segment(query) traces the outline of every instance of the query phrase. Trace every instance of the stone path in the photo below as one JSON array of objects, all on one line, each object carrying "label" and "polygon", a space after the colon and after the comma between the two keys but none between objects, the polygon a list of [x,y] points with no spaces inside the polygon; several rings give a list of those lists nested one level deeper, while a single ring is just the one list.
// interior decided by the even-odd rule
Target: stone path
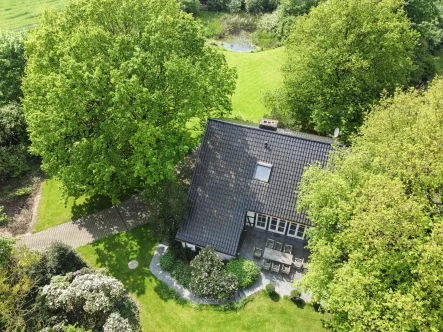
[{"label": "stone path", "polygon": [[135,227],[146,223],[148,214],[146,205],[137,195],[120,204],[105,210],[97,212],[91,215],[56,226],[40,232],[24,236],[18,242],[18,244],[25,244],[31,249],[40,250],[46,248],[53,242],[59,241],[75,248],[84,245],[91,243],[106,236],[129,230]]},{"label": "stone path", "polygon": [[[204,304],[218,304],[226,302],[200,298],[195,296],[187,289],[182,286],[171,276],[169,272],[162,270],[160,266],[160,257],[166,252],[167,246],[160,244],[155,251],[149,267],[150,271],[159,279],[175,290],[180,296],[193,302]],[[249,296],[264,289],[267,284],[273,282],[276,288],[276,291],[280,296],[289,295],[292,289],[292,283],[290,282],[280,280],[270,273],[261,272],[257,281],[251,286],[243,290],[239,290],[231,300],[238,301],[247,296]],[[309,294],[302,293],[301,298],[308,303],[311,299]],[[301,278],[302,274],[297,272],[294,278],[296,280]]]}]

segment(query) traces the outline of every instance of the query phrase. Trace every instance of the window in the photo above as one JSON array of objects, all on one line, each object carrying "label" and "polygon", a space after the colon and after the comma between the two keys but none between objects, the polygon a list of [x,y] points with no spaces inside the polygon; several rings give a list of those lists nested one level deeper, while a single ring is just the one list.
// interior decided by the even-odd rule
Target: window
[{"label": "window", "polygon": [[272,165],[266,163],[260,162],[258,162],[256,168],[254,178],[261,181],[266,182],[268,182],[272,166]]},{"label": "window", "polygon": [[298,228],[297,233],[297,237],[302,238],[304,237],[305,227],[306,226],[299,225]]},{"label": "window", "polygon": [[286,229],[286,221],[280,219],[274,218],[272,218],[270,224],[269,230],[279,233],[284,234]]},{"label": "window", "polygon": [[301,225],[293,223],[290,223],[287,235],[289,236],[303,239],[306,228],[306,226]]},{"label": "window", "polygon": [[261,214],[257,214],[257,218],[256,227],[264,229],[266,229],[267,225],[267,216]]}]

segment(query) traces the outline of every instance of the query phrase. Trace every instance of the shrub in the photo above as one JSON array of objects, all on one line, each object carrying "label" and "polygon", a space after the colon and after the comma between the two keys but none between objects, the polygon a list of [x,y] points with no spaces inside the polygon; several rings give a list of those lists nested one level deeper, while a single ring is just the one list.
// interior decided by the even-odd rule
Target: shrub
[{"label": "shrub", "polygon": [[192,14],[195,16],[197,16],[199,12],[200,4],[199,0],[180,0],[180,8],[187,13],[191,13]]},{"label": "shrub", "polygon": [[69,272],[74,272],[83,268],[87,266],[86,264],[73,248],[69,246],[59,242],[55,242],[45,251],[44,256],[46,261],[46,265],[47,271],[50,276],[59,275],[63,275]]},{"label": "shrub", "polygon": [[300,298],[301,294],[301,291],[298,289],[293,289],[290,294],[292,299],[295,299]]},{"label": "shrub", "polygon": [[4,211],[3,213],[4,209],[4,206],[0,206],[0,225],[5,224],[11,221],[12,220]]},{"label": "shrub", "polygon": [[265,1],[263,0],[245,0],[245,8],[248,13],[253,14],[258,14],[264,11],[264,7]]},{"label": "shrub", "polygon": [[258,46],[262,49],[266,49],[275,48],[281,46],[281,43],[278,37],[274,34],[263,31],[257,30],[251,35],[251,39],[253,43],[253,44]]},{"label": "shrub", "polygon": [[172,251],[168,249],[166,253],[160,257],[160,266],[163,270],[171,272],[175,264],[175,258]]},{"label": "shrub", "polygon": [[29,156],[27,148],[25,144],[17,144],[19,145],[4,146],[0,146],[0,179],[6,179],[10,177],[15,178],[19,176],[29,170],[29,161],[28,163]]},{"label": "shrub", "polygon": [[207,0],[206,2],[208,9],[208,10],[215,11],[224,11],[227,9],[228,1],[230,0]]},{"label": "shrub", "polygon": [[267,13],[261,16],[259,20],[258,19],[257,27],[258,29],[266,32],[269,33],[277,34],[279,25],[280,18],[279,13],[280,12],[276,11],[272,13]]},{"label": "shrub", "polygon": [[82,327],[86,326],[95,331],[140,331],[139,315],[137,307],[124,288],[121,282],[112,277],[99,274],[79,274],[73,277],[72,273],[65,276],[56,276],[52,278],[51,284],[43,287],[42,294],[42,303],[45,309],[52,318],[48,320],[53,324],[67,323],[72,324],[78,323]]},{"label": "shrub", "polygon": [[230,0],[229,4],[228,5],[229,12],[233,13],[237,13],[241,12],[243,4],[243,1],[241,0]]},{"label": "shrub", "polygon": [[268,294],[271,295],[275,294],[275,288],[274,284],[270,283],[265,286],[267,287],[265,287]]},{"label": "shrub", "polygon": [[191,273],[191,277],[189,285],[190,290],[197,296],[208,298],[223,299],[231,297],[238,290],[238,282],[235,276],[225,271],[222,261],[217,255],[212,247],[208,246],[199,253],[191,263],[192,272]]},{"label": "shrub", "polygon": [[9,196],[13,197],[18,197],[27,196],[31,194],[32,192],[32,185],[27,185],[29,186],[26,186],[19,188]]},{"label": "shrub", "polygon": [[179,261],[176,261],[175,265],[172,270],[172,275],[177,282],[187,288],[189,285],[191,278],[191,267],[187,264],[181,260],[177,260]]},{"label": "shrub", "polygon": [[233,259],[228,262],[226,266],[226,270],[236,276],[238,280],[239,288],[245,288],[249,286],[257,280],[259,275],[259,269],[258,265],[254,262],[250,260],[244,259]]}]

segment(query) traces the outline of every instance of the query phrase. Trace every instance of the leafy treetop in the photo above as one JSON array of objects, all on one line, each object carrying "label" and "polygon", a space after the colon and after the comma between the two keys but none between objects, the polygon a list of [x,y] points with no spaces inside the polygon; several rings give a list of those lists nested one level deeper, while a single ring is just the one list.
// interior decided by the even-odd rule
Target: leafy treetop
[{"label": "leafy treetop", "polygon": [[337,126],[341,129],[341,137],[344,142],[355,132],[362,123],[366,112],[371,105],[378,100],[382,91],[393,92],[396,87],[403,87],[408,82],[413,66],[412,57],[418,34],[410,28],[410,23],[403,9],[402,1],[356,0],[330,0],[312,8],[308,15],[298,17],[287,42],[287,61],[283,68],[284,88],[276,94],[277,99],[268,101],[293,127],[307,131],[314,131],[324,134],[331,134]]},{"label": "leafy treetop", "polygon": [[333,314],[331,325],[337,331],[383,330],[388,331],[438,331],[443,330],[441,296],[443,289],[443,266],[440,261],[443,250],[443,217],[437,203],[441,202],[443,191],[443,78],[432,83],[428,91],[411,90],[404,92],[398,91],[393,98],[384,99],[372,110],[360,132],[352,141],[352,146],[335,151],[324,170],[319,166],[309,168],[303,175],[300,187],[299,208],[306,210],[314,226],[310,232],[309,246],[311,250],[310,272],[302,279],[302,284],[313,292],[315,301],[324,303]]},{"label": "leafy treetop", "polygon": [[49,175],[58,177],[65,185],[67,194],[73,196],[100,194],[112,197],[115,201],[125,191],[171,177],[174,167],[197,142],[194,133],[200,131],[208,116],[221,116],[231,111],[230,97],[235,88],[235,72],[227,66],[224,56],[214,48],[206,44],[200,25],[191,16],[181,11],[177,2],[173,0],[77,0],[69,3],[63,12],[44,12],[41,24],[30,34],[27,43],[28,66],[23,86],[25,114],[29,127],[32,153],[42,156],[42,167]]}]

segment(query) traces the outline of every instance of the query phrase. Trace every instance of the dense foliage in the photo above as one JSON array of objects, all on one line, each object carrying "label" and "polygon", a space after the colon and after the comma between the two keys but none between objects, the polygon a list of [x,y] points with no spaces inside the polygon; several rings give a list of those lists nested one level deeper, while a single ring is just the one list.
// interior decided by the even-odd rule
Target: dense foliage
[{"label": "dense foliage", "polygon": [[177,243],[182,249],[178,249],[177,247],[171,246],[168,248],[167,252],[160,257],[160,267],[164,270],[170,272],[172,276],[177,282],[185,287],[188,287],[191,277],[191,268],[188,261],[185,253],[187,249],[181,247],[181,243]]},{"label": "dense foliage", "polygon": [[65,244],[58,242],[54,242],[43,254],[45,261],[45,269],[47,274],[51,277],[57,275],[64,275],[69,272],[74,272],[83,268],[86,267],[86,264],[73,248]]},{"label": "dense foliage", "polygon": [[235,275],[238,281],[238,285],[240,289],[246,288],[254,283],[258,278],[260,271],[258,265],[254,262],[247,259],[243,259],[233,259],[228,262],[226,267],[227,272]]},{"label": "dense foliage", "polygon": [[184,11],[192,14],[195,16],[199,13],[200,7],[200,1],[198,0],[180,0],[180,8]]},{"label": "dense foliage", "polygon": [[17,177],[25,172],[29,169],[29,156],[27,152],[28,141],[25,122],[22,110],[19,103],[22,94],[21,87],[22,78],[26,62],[23,39],[21,35],[0,32],[0,180],[3,181],[11,177]]},{"label": "dense foliage", "polygon": [[38,275],[33,275],[31,272],[35,266],[39,263],[40,257],[38,253],[29,251],[23,247],[13,248],[14,240],[2,237],[0,237],[0,330],[12,331],[19,330],[36,330],[40,320],[36,313],[38,308],[35,303],[35,299],[37,295],[40,279]]},{"label": "dense foliage", "polygon": [[22,95],[21,86],[21,82],[26,64],[26,60],[23,39],[21,35],[10,33],[4,33],[0,31],[0,106],[13,102],[19,102]]},{"label": "dense foliage", "polygon": [[191,263],[192,272],[189,287],[192,292],[199,297],[219,299],[231,298],[238,289],[238,283],[237,279],[233,274],[226,272],[222,261],[218,255],[215,252],[213,247],[209,246],[201,251],[194,259]]},{"label": "dense foliage", "polygon": [[93,330],[114,331],[131,332],[140,330],[138,311],[137,307],[124,288],[121,282],[112,277],[101,274],[93,274],[88,271],[84,272],[81,270],[72,274],[70,273],[64,276],[56,276],[52,278],[51,283],[43,288],[42,293],[43,297],[42,301],[51,316],[50,320],[54,326],[64,325],[67,323],[73,324],[77,322],[82,327]]},{"label": "dense foliage", "polygon": [[341,129],[341,138],[345,141],[362,123],[365,114],[370,106],[377,101],[383,91],[392,92],[397,88],[408,84],[413,65],[412,57],[418,34],[410,28],[410,24],[400,1],[358,0],[332,0],[311,9],[308,15],[298,17],[292,32],[287,42],[287,61],[283,69],[284,79],[284,88],[268,100],[268,104],[277,109],[281,119],[292,127],[306,131],[314,131],[324,134],[331,134],[337,126]]},{"label": "dense foliage", "polygon": [[271,283],[267,283],[265,287],[266,291],[269,295],[272,295],[276,293],[275,286],[275,285]]},{"label": "dense foliage", "polygon": [[302,284],[313,292],[313,300],[324,304],[332,314],[331,327],[337,331],[439,331],[443,329],[441,295],[443,291],[443,266],[440,261],[443,254],[443,217],[441,213],[441,204],[443,193],[443,78],[432,83],[426,92],[412,89],[406,92],[397,92],[393,98],[386,98],[372,110],[358,136],[353,139],[351,147],[338,150],[331,157],[325,170],[318,166],[309,168],[302,177],[298,206],[307,212],[314,226],[310,232],[309,245],[311,252],[310,272],[302,279]]},{"label": "dense foliage", "polygon": [[152,222],[152,233],[160,240],[168,239],[170,243],[175,240],[175,236],[177,231],[182,224],[187,214],[187,193],[181,182],[177,179],[168,179],[159,182],[157,185],[149,187],[145,192],[145,199],[147,200],[149,207],[149,217]]},{"label": "dense foliage", "polygon": [[[231,111],[230,97],[235,88],[235,71],[228,68],[223,54],[211,46],[207,46],[199,23],[179,9],[179,4],[174,0],[80,0],[70,2],[64,11],[45,13],[39,26],[30,33],[27,43],[28,64],[23,85],[25,116],[29,126],[32,153],[42,156],[42,168],[51,176],[55,176],[62,181],[69,196],[102,194],[115,199],[127,190],[154,184],[163,179],[170,178],[176,165],[198,141],[193,133],[195,129],[201,130],[209,116],[220,117]],[[191,118],[195,127],[190,130]]]}]

